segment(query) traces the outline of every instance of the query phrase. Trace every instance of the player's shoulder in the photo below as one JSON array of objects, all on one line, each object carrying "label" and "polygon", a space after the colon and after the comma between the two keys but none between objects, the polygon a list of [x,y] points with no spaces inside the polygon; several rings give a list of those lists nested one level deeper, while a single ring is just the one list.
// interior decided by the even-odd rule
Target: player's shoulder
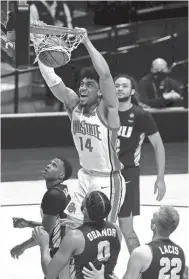
[{"label": "player's shoulder", "polygon": [[131,256],[133,259],[134,261],[134,259],[143,261],[150,260],[148,259],[152,258],[152,251],[149,245],[142,245],[134,249],[132,253],[131,252]]},{"label": "player's shoulder", "polygon": [[150,114],[150,112],[146,110],[144,110],[141,106],[133,105],[132,110],[136,115],[137,116],[141,116]]},{"label": "player's shoulder", "polygon": [[107,221],[105,221],[105,226],[112,229],[115,229],[117,232],[118,237],[120,240],[120,242],[122,238],[122,234],[120,229],[118,225],[114,223]]},{"label": "player's shoulder", "polygon": [[142,107],[138,106],[135,106],[134,104],[133,109],[133,113],[135,118],[137,122],[138,124],[138,122],[141,123],[141,122],[144,123],[147,121],[151,121],[153,120],[153,116],[152,115],[148,110],[144,110]]},{"label": "player's shoulder", "polygon": [[120,230],[119,226],[117,224],[107,221],[105,221],[110,228],[114,228],[115,229],[119,232]]},{"label": "player's shoulder", "polygon": [[74,230],[70,230],[66,235],[68,239],[69,238],[73,243],[73,241],[75,242],[82,241],[84,238],[83,232],[81,230],[77,229],[72,229]]},{"label": "player's shoulder", "polygon": [[60,191],[64,193],[65,190],[68,190],[68,188],[66,184],[60,184],[62,183],[59,184],[52,188],[53,189],[56,191],[56,190]]},{"label": "player's shoulder", "polygon": [[109,221],[104,221],[104,226],[112,227],[113,228],[117,228],[115,229],[119,228],[116,224]]},{"label": "player's shoulder", "polygon": [[62,191],[58,188],[54,187],[50,189],[45,193],[45,196],[50,196],[48,197],[53,196],[57,196],[62,195]]},{"label": "player's shoulder", "polygon": [[78,229],[73,229],[66,233],[65,237],[64,237],[62,242],[61,245],[63,247],[65,243],[69,248],[70,244],[71,244],[73,250],[75,255],[79,255],[82,254],[85,248],[85,238],[82,232]]},{"label": "player's shoulder", "polygon": [[55,186],[57,187],[52,187],[52,188],[47,190],[43,197],[43,199],[48,199],[46,198],[50,199],[50,198],[54,199],[59,198],[65,196],[66,196],[65,192],[67,189],[68,188],[63,186],[61,190],[61,187],[59,186]]},{"label": "player's shoulder", "polygon": [[170,240],[171,245],[175,246],[182,252],[183,252],[184,255],[184,251],[182,247],[176,243],[174,241]]}]

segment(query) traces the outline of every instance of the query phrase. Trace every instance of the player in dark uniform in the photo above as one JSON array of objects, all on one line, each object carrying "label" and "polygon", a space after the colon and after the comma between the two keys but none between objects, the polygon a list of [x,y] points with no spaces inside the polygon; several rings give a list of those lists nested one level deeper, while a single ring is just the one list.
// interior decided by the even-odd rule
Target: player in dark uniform
[{"label": "player in dark uniform", "polygon": [[[47,191],[44,195],[42,199],[41,206],[42,219],[42,223],[31,221],[26,220],[22,218],[13,217],[13,226],[16,228],[22,228],[29,227],[33,228],[37,226],[43,226],[50,236],[50,240],[49,245],[51,257],[55,254],[59,248],[62,239],[65,233],[65,228],[61,226],[60,219],[66,218],[64,210],[70,201],[70,194],[69,196],[67,185],[63,184],[65,180],[69,179],[72,173],[72,167],[68,161],[64,159],[56,157],[48,164],[43,173],[43,176],[46,182]],[[37,245],[34,239],[32,237],[26,241],[18,245],[11,249],[11,255],[13,258],[17,258],[27,249],[33,247]]]},{"label": "player in dark uniform", "polygon": [[42,269],[45,275],[48,279],[56,278],[59,274],[70,261],[71,259],[70,268],[70,279],[83,279],[82,271],[83,267],[90,267],[88,262],[92,262],[97,269],[100,269],[103,263],[105,266],[105,278],[109,279],[115,267],[120,250],[121,244],[121,233],[119,229],[115,224],[103,220],[109,215],[111,207],[110,201],[108,199],[105,194],[99,191],[94,191],[88,194],[87,194],[82,204],[82,211],[84,215],[84,224],[77,229],[69,231],[63,239],[59,249],[51,261],[49,253],[49,235],[40,227],[35,228],[33,232],[33,236],[38,244],[40,245]]},{"label": "player in dark uniform", "polygon": [[165,169],[165,154],[162,140],[151,114],[133,103],[133,99],[135,95],[135,90],[136,86],[133,78],[127,75],[120,75],[114,79],[116,88],[117,96],[119,100],[120,129],[118,134],[117,147],[117,151],[121,162],[124,166],[122,174],[126,182],[126,192],[124,204],[123,204],[119,213],[119,224],[127,245],[130,254],[133,250],[133,249],[140,245],[136,234],[133,228],[133,216],[140,215],[140,197],[139,184],[140,165],[141,149],[146,135],[154,148],[157,165],[157,179],[155,183],[154,193],[158,192],[157,199],[159,202],[163,197],[165,193],[164,171]]},{"label": "player in dark uniform", "polygon": [[185,258],[183,249],[178,245],[169,239],[170,235],[174,232],[177,227],[179,223],[179,215],[177,211],[171,206],[161,206],[159,210],[153,214],[153,217],[151,221],[151,228],[153,232],[153,240],[149,243],[145,245],[139,247],[134,250],[131,255],[129,260],[127,269],[126,273],[122,279],[140,279],[138,278],[147,279],[159,279],[172,278],[183,279],[185,268]]},{"label": "player in dark uniform", "polygon": [[[154,213],[151,222],[151,228],[153,232],[153,238],[151,242],[145,245],[136,248],[131,254],[128,264],[126,273],[122,279],[166,279],[170,278],[175,279],[183,279],[187,278],[188,269],[185,265],[185,256],[182,248],[174,242],[170,240],[170,236],[176,229],[179,223],[179,215],[176,209],[171,206],[164,205],[160,207],[158,211]],[[85,268],[85,273],[87,279],[105,279],[102,268],[98,273],[94,266],[92,266],[93,271],[91,272]],[[95,276],[98,274],[98,277]]]}]

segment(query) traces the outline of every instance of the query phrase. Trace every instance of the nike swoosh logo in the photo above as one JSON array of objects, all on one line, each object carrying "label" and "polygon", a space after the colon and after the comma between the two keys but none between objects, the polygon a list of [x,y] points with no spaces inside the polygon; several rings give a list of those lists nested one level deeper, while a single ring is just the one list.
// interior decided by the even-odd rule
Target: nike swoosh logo
[{"label": "nike swoosh logo", "polygon": [[131,182],[132,181],[129,181],[125,182],[125,184],[127,184]]},{"label": "nike swoosh logo", "polygon": [[108,186],[101,186],[101,189],[104,189],[110,187]]}]

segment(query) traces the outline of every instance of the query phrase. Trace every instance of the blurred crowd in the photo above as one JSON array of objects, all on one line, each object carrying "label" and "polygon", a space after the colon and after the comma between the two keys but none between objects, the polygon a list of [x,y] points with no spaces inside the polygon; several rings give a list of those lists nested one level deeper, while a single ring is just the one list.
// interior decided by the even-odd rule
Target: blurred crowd
[{"label": "blurred crowd", "polygon": [[[183,82],[176,78],[177,76],[172,75],[172,68],[168,64],[166,60],[162,58],[156,57],[151,63],[151,68],[149,64],[149,72],[147,73],[143,72],[143,77],[136,80],[135,102],[137,100],[138,104],[145,108],[155,108],[162,109],[160,108],[187,106],[188,102],[186,99],[188,95],[188,86],[187,88],[188,81]],[[74,6],[73,1],[28,1],[30,8],[30,22],[39,20],[49,25],[63,26],[70,28],[74,28],[77,23],[74,19]],[[32,72],[32,85],[36,84],[40,90],[42,83],[45,90],[45,99],[44,101],[47,106],[53,106],[58,103],[58,102],[53,95],[45,83],[39,72]],[[75,81],[78,77],[77,67],[73,62],[69,62],[65,67],[62,67],[55,70],[57,74],[66,79],[69,75],[70,84],[66,84],[75,90]],[[34,57],[30,59],[33,64]],[[33,50],[33,57],[35,54]]]},{"label": "blurred crowd", "polygon": [[64,26],[64,27],[73,28],[72,22],[73,12],[71,2],[61,1],[27,1],[30,6],[30,21],[32,21],[39,20],[44,22],[49,25]]},{"label": "blurred crowd", "polygon": [[[153,61],[148,73],[139,80],[136,92],[138,101],[143,107],[148,108],[163,108],[176,106],[183,106],[183,85],[176,80],[170,77],[170,71],[167,63],[163,58],[158,58]],[[69,5],[72,2],[60,1],[29,1],[30,7],[30,21],[40,20],[50,25],[65,26],[70,28],[74,28],[72,19],[73,15],[73,7]],[[46,88],[46,102],[53,105],[56,100],[54,98],[47,86]]]}]

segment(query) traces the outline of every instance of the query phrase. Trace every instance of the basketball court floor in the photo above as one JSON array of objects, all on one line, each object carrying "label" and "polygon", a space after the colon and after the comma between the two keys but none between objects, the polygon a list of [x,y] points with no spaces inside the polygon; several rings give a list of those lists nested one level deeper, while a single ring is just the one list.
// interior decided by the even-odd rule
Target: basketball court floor
[{"label": "basketball court floor", "polygon": [[[13,279],[28,279],[32,278],[39,279],[43,278],[43,276],[40,264],[40,255],[39,248],[35,247],[28,250],[18,259],[12,259],[10,255],[10,249],[31,237],[32,229],[28,228],[22,229],[15,229],[12,225],[12,217],[22,217],[31,220],[40,221],[40,206],[38,204],[45,190],[45,186],[44,181],[24,181],[20,182],[3,182],[1,188],[1,197],[3,197],[2,201],[5,205],[10,202],[10,198],[14,193],[14,206],[2,206],[0,209],[1,223],[2,224],[1,229],[0,245],[1,249],[1,271],[0,278]],[[180,224],[178,228],[172,235],[172,240],[179,244],[185,251],[187,263],[188,264],[189,255],[188,242],[189,229],[188,222],[188,208],[186,207],[188,202],[187,176],[185,173],[180,175],[166,175],[167,189],[167,193],[165,199],[161,204],[172,204],[176,206],[180,216]],[[152,185],[155,180],[155,176],[141,176],[141,183],[142,192],[141,201],[142,204],[141,209],[141,216],[135,218],[135,227],[142,244],[150,241],[152,234],[150,228],[150,222],[152,214],[158,207],[158,202],[156,202],[154,198]],[[128,258],[128,253],[123,239],[122,243],[122,247],[117,266],[116,267],[116,273],[120,279],[125,271]],[[69,181],[68,185],[71,193],[77,188],[77,180],[74,179]]]},{"label": "basketball court floor", "polygon": [[[28,228],[22,229],[14,229],[12,223],[12,217],[22,217],[29,220],[40,221],[40,201],[46,189],[44,181],[38,179],[38,175],[30,176],[34,169],[39,169],[39,165],[44,167],[47,159],[51,159],[55,156],[57,149],[52,150],[40,149],[34,150],[9,150],[2,152],[2,181],[0,190],[1,202],[0,212],[1,228],[0,233],[1,261],[0,278],[13,279],[43,279],[43,275],[40,263],[40,252],[38,246],[28,250],[18,259],[11,258],[10,253],[10,249],[31,237],[32,229]],[[162,202],[157,202],[153,193],[154,183],[156,178],[153,172],[154,162],[151,158],[151,151],[145,148],[144,154],[148,154],[143,161],[144,168],[142,168],[141,185],[141,216],[135,218],[135,228],[140,240],[141,244],[151,241],[152,234],[150,227],[150,222],[153,212],[158,209],[159,204],[170,204],[176,207],[180,215],[180,224],[176,231],[172,234],[171,239],[181,246],[185,250],[187,266],[189,263],[189,257],[188,238],[189,232],[188,217],[189,213],[188,206],[189,195],[188,186],[188,175],[183,168],[185,161],[184,156],[187,157],[186,153],[182,153],[183,145],[182,145],[179,152],[180,156],[176,161],[174,157],[178,151],[174,146],[171,153],[167,146],[168,162],[174,162],[177,166],[173,167],[169,164],[169,170],[165,177],[167,188],[166,196]],[[125,271],[129,255],[123,239],[121,251],[116,268],[116,274],[121,278]],[[71,195],[77,187],[77,181],[74,171],[74,178],[68,181],[68,185]],[[75,150],[73,149],[73,153],[69,152],[70,156],[65,155],[66,158],[70,158],[71,162],[75,162],[76,158]],[[150,168],[150,175],[146,175],[145,168],[149,165],[153,166],[148,168],[148,172]],[[28,164],[27,160],[27,156],[32,158]],[[21,169],[24,169],[24,173],[24,177],[21,173]],[[75,163],[74,169],[79,166]],[[38,161],[34,160],[38,157]],[[24,168],[27,164],[27,169]],[[70,157],[73,155],[74,159]],[[179,173],[175,171],[177,169]]]}]

